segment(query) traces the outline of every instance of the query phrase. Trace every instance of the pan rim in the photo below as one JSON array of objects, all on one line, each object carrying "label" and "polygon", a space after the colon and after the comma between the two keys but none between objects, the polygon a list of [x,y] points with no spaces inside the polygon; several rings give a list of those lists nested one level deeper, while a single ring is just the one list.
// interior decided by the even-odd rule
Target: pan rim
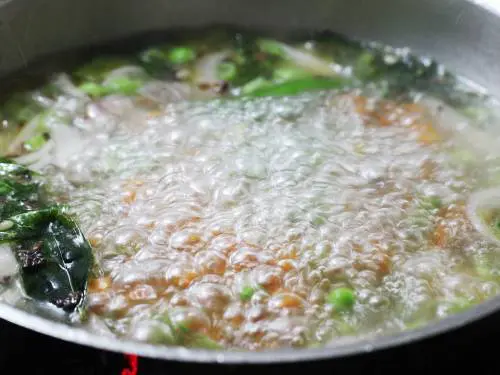
[{"label": "pan rim", "polygon": [[244,351],[213,350],[160,346],[128,340],[123,340],[99,335],[78,327],[71,327],[66,324],[46,319],[1,302],[0,307],[0,318],[18,326],[58,339],[71,343],[116,353],[124,353],[133,354],[150,359],[197,363],[239,365],[247,364],[260,365],[277,363],[281,364],[343,358],[376,352],[431,338],[447,332],[450,332],[500,311],[500,295],[499,295],[468,310],[442,319],[413,330],[400,332],[394,334],[376,336],[365,339],[361,338],[350,344],[331,347],[295,349],[281,349],[258,352]]},{"label": "pan rim", "polygon": [[[500,294],[468,310],[428,324],[420,328],[387,335],[380,335],[363,339],[359,339],[352,343],[330,347],[315,348],[270,350],[261,352],[239,351],[220,351],[160,346],[128,340],[122,340],[111,337],[101,336],[83,329],[37,316],[0,301],[0,319],[41,334],[71,343],[116,353],[129,353],[152,359],[197,363],[212,363],[233,365],[250,364],[258,365],[280,363],[304,362],[314,360],[338,359],[376,352],[431,338],[447,332],[453,331],[466,325],[480,320],[500,311]],[[500,23],[500,1],[496,4],[489,3],[483,0],[464,0],[497,16]]]}]

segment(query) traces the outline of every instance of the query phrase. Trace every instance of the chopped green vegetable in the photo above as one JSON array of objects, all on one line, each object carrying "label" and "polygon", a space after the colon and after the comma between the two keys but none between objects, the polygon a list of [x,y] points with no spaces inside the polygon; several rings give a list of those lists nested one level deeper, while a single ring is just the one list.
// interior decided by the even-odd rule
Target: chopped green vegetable
[{"label": "chopped green vegetable", "polygon": [[153,76],[160,78],[164,78],[172,73],[170,65],[171,65],[168,54],[168,48],[164,47],[160,48],[150,48],[144,51],[139,55],[139,59],[142,65],[146,72]]},{"label": "chopped green vegetable", "polygon": [[80,82],[93,82],[98,83],[102,82],[109,72],[116,69],[130,64],[130,60],[118,57],[103,57],[101,58],[97,58],[84,65],[75,71],[73,74]]},{"label": "chopped green vegetable", "polygon": [[443,204],[441,198],[436,196],[429,196],[423,198],[420,206],[424,209],[429,210],[434,210],[439,209],[441,208]]},{"label": "chopped green vegetable", "polygon": [[28,151],[32,152],[40,149],[47,141],[47,136],[44,134],[37,134],[24,143],[24,148]]},{"label": "chopped green vegetable", "polygon": [[142,87],[144,82],[142,80],[126,78],[127,77],[118,77],[109,81],[104,87],[108,95],[112,94],[133,95],[137,93],[138,89]]},{"label": "chopped green vegetable", "polygon": [[262,51],[269,54],[278,56],[282,57],[286,57],[286,55],[284,51],[282,43],[279,42],[274,40],[266,39],[261,39],[257,41],[257,44],[261,51]]},{"label": "chopped green vegetable", "polygon": [[117,77],[107,82],[104,86],[93,82],[87,82],[81,85],[80,89],[91,96],[96,98],[108,95],[118,94],[127,96],[136,94],[139,88],[143,86],[144,82],[138,79],[133,79],[125,77]]},{"label": "chopped green vegetable", "polygon": [[80,90],[89,95],[93,97],[101,97],[107,95],[107,89],[101,85],[94,82],[84,82],[79,88]]},{"label": "chopped green vegetable", "polygon": [[235,47],[234,48],[235,52],[234,61],[237,66],[238,73],[231,82],[234,86],[243,88],[247,85],[251,86],[253,81],[267,81],[271,78],[276,67],[275,63],[281,59],[274,56],[268,56],[263,58],[261,51],[255,42],[255,39],[247,35],[237,34],[234,40]]},{"label": "chopped green vegetable", "polygon": [[252,94],[257,91],[265,88],[272,87],[272,83],[264,78],[262,77],[258,77],[244,85],[241,90],[242,94],[247,95]]},{"label": "chopped green vegetable", "polygon": [[218,78],[224,81],[230,81],[234,79],[236,77],[237,73],[237,68],[235,64],[233,63],[227,62],[223,62],[225,63],[221,63],[218,67]]},{"label": "chopped green vegetable", "polygon": [[362,80],[366,80],[374,76],[377,71],[373,65],[375,58],[373,54],[369,52],[364,52],[359,56],[357,60],[354,68],[356,76]]},{"label": "chopped green vegetable", "polygon": [[346,311],[350,310],[353,306],[355,302],[355,295],[353,290],[349,288],[341,287],[343,288],[338,288],[329,293],[327,297],[327,302],[332,305],[333,305],[336,311]]},{"label": "chopped green vegetable", "polygon": [[214,350],[220,349],[223,347],[207,336],[201,333],[192,331],[189,327],[182,323],[175,324],[170,318],[169,313],[165,313],[158,319],[169,326],[173,336],[173,341],[175,345],[190,347],[209,349]]},{"label": "chopped green vegetable", "polygon": [[311,78],[307,79],[298,79],[289,81],[279,84],[264,86],[265,85],[244,94],[255,97],[264,96],[283,96],[300,94],[300,93],[317,90],[342,89],[350,85],[350,81],[342,78],[334,79]]},{"label": "chopped green vegetable", "polygon": [[186,64],[191,62],[196,58],[196,54],[195,50],[189,47],[175,47],[170,50],[168,54],[168,60],[173,64],[177,65],[181,65]]},{"label": "chopped green vegetable", "polygon": [[466,310],[470,308],[474,305],[474,303],[465,298],[457,298],[450,304],[450,308],[447,310],[451,313],[458,313]]},{"label": "chopped green vegetable", "polygon": [[287,81],[313,77],[310,73],[300,68],[293,66],[284,66],[276,69],[273,74],[273,78],[277,81]]},{"label": "chopped green vegetable", "polygon": [[240,293],[240,299],[243,301],[249,301],[252,297],[255,292],[255,289],[249,286],[245,286]]}]

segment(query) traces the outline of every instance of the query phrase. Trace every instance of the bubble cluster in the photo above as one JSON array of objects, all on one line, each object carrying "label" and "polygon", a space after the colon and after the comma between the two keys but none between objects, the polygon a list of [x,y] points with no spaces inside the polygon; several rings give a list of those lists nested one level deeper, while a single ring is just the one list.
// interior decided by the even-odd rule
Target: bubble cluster
[{"label": "bubble cluster", "polygon": [[[474,257],[492,246],[472,229],[462,208],[469,192],[479,183],[466,169],[449,161],[449,140],[433,144],[414,127],[416,115],[397,108],[379,124],[368,124],[355,93],[339,97],[330,93],[313,93],[290,98],[179,103],[166,106],[158,115],[138,117],[122,126],[119,121],[107,137],[96,137],[86,150],[74,156],[66,169],[50,171],[57,195],[64,192],[94,248],[102,277],[90,284],[89,307],[117,335],[160,344],[171,344],[173,326],[209,336],[221,345],[252,350],[302,346],[327,342],[346,335],[385,332],[447,315],[446,307],[462,296],[484,298],[497,292],[498,284],[480,278],[474,270]],[[340,312],[326,299],[329,293],[340,286],[354,289],[356,300],[351,312]],[[96,127],[100,118],[89,116],[84,120]],[[370,107],[378,102],[372,97]]]}]

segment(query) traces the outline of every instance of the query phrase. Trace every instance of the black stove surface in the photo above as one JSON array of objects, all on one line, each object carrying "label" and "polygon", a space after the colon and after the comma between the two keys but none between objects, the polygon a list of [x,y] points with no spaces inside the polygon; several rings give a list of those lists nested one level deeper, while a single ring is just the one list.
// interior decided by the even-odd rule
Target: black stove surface
[{"label": "black stove surface", "polygon": [[[365,375],[382,374],[403,374],[411,370],[422,375],[460,371],[464,370],[479,375],[500,374],[500,356],[498,352],[498,337],[500,337],[500,313],[453,332],[406,346],[366,355],[339,360],[287,365],[258,366],[196,365],[139,358],[137,375],[158,374],[167,375],[209,373],[242,375],[247,374],[257,375],[284,373],[295,370],[309,374],[320,374],[325,373],[346,375],[361,374]],[[44,336],[0,320],[0,374],[19,374],[126,375],[135,375],[134,371],[126,370],[130,367],[129,360],[125,355],[92,349]]]}]

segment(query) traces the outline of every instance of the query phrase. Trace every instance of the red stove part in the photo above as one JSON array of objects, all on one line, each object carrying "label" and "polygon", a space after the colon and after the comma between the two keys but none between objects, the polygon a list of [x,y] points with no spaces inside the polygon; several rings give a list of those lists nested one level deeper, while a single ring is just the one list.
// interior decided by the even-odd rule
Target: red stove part
[{"label": "red stove part", "polygon": [[138,355],[126,354],[125,356],[127,359],[129,364],[129,368],[124,368],[121,373],[121,375],[137,375],[138,373]]}]

